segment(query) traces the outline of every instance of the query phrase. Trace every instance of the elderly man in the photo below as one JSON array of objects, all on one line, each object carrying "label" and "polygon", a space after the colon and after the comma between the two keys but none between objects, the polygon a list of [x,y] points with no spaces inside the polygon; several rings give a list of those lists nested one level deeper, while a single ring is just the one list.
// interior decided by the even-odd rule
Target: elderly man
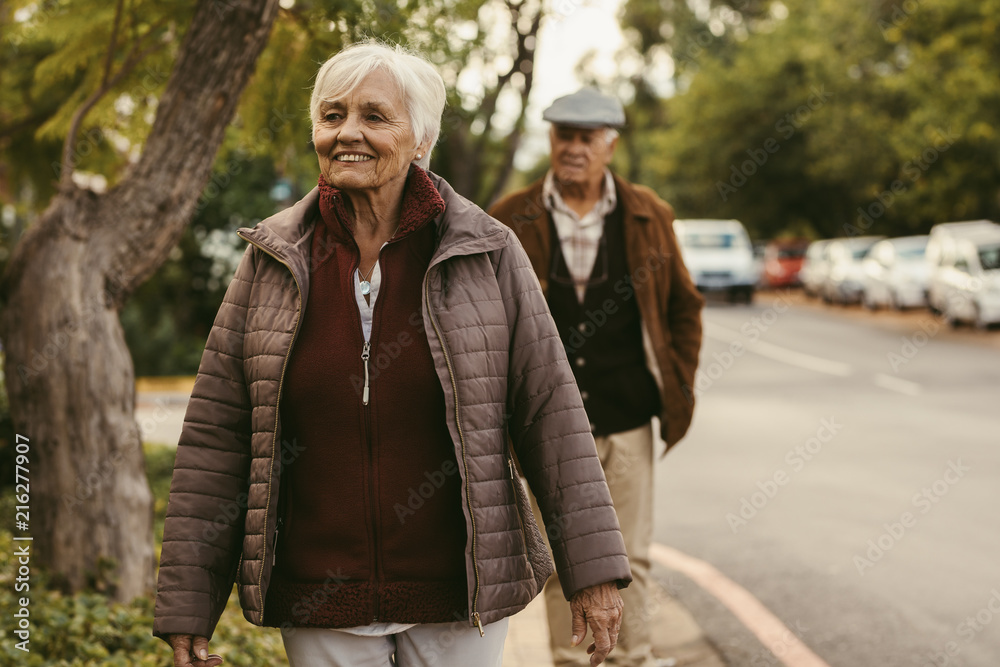
[{"label": "elderly man", "polygon": [[[693,284],[681,258],[672,229],[673,210],[650,189],[634,185],[611,173],[609,168],[625,118],[621,103],[591,88],[557,99],[542,115],[550,124],[551,168],[543,179],[496,202],[490,213],[513,229],[525,248],[542,287],[571,362],[590,421],[628,551],[634,583],[623,592],[625,611],[617,648],[611,660],[617,665],[649,667],[660,663],[652,654],[650,632],[654,615],[647,599],[649,580],[649,548],[652,536],[653,416],[659,416],[661,435],[668,450],[685,435],[693,412],[693,386],[701,339],[700,311],[704,301]],[[544,586],[555,665],[586,665],[587,657],[570,639],[576,632],[556,579],[552,578]],[[545,518],[551,534],[574,521],[572,515]]]}]

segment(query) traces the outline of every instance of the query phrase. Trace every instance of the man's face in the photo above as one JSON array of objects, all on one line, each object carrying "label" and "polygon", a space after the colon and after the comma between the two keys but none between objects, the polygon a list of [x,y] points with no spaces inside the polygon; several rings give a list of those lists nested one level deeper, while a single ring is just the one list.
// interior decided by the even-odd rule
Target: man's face
[{"label": "man's face", "polygon": [[617,137],[608,142],[607,137],[608,132],[606,128],[588,129],[563,125],[553,125],[550,130],[551,164],[556,181],[561,184],[584,185],[596,185],[600,183],[606,166],[610,164],[617,142]]}]

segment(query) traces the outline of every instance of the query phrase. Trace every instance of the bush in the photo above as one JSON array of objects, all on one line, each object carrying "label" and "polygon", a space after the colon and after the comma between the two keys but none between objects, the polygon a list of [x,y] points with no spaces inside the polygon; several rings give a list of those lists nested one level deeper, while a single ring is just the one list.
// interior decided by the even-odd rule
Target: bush
[{"label": "bush", "polygon": [[[0,525],[0,609],[17,610],[19,597],[30,596],[30,653],[14,648],[18,638],[13,634],[9,616],[0,629],[0,664],[14,664],[29,667],[89,667],[120,666],[163,667],[172,664],[169,646],[151,635],[154,605],[153,597],[140,598],[128,604],[111,603],[104,595],[92,590],[66,596],[49,587],[49,577],[43,572],[32,572],[30,593],[16,592],[14,587],[17,565],[13,557],[15,546],[10,531]],[[258,628],[243,619],[235,588],[210,645],[211,651],[224,657],[226,665],[241,667],[287,665],[279,631],[273,628]],[[154,517],[156,549],[159,554],[167,498],[176,448],[162,445],[145,445],[146,471],[154,497]],[[0,516],[14,517],[13,489],[7,487],[0,495]]]}]

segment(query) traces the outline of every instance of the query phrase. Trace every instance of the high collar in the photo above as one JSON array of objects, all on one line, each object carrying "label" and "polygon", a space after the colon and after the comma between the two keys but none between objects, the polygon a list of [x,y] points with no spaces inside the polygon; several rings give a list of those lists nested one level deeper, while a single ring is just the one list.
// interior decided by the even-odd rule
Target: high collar
[{"label": "high collar", "polygon": [[[415,231],[440,216],[446,208],[444,200],[425,171],[416,165],[411,165],[406,181],[401,205],[399,226],[393,235],[393,240],[397,240]],[[326,227],[324,231],[340,242],[348,242],[353,239],[355,221],[347,210],[344,194],[341,190],[330,185],[321,174],[318,178],[320,223]]]},{"label": "high collar", "polygon": [[[289,268],[302,295],[304,309],[309,291],[310,265],[310,249],[314,232],[320,224],[320,188],[317,186],[291,207],[283,210],[258,223],[254,228],[242,228],[237,231],[239,236]],[[444,211],[433,220],[437,247],[431,260],[431,266],[456,256],[472,255],[501,249],[507,245],[509,229],[483,211],[477,206],[457,193],[446,181],[436,174],[424,172],[445,204]]]}]

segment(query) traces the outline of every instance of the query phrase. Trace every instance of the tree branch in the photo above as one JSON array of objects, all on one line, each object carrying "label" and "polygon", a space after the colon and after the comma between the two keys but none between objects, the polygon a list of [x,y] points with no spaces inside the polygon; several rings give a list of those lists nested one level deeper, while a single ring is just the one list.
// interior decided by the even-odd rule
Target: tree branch
[{"label": "tree branch", "polygon": [[120,13],[117,13],[102,85],[89,96],[74,113],[64,145],[61,164],[59,190],[65,192],[72,189],[72,175],[74,171],[73,148],[84,118],[104,95],[113,88],[126,76],[147,56],[163,47],[163,43],[156,43],[139,52],[141,45],[166,22],[165,17],[154,24],[146,34],[135,42],[119,71],[109,79],[114,48]]},{"label": "tree branch", "polygon": [[[156,116],[140,157],[127,174],[102,200],[103,214],[90,242],[105,251],[100,260],[104,268],[107,303],[120,308],[131,293],[163,263],[196,210],[197,202],[211,173],[215,156],[260,54],[266,44],[278,11],[278,0],[237,1],[199,0],[192,22],[179,49],[179,55],[157,107]],[[294,116],[276,100],[272,112],[277,123],[287,124]]]},{"label": "tree branch", "polygon": [[[527,48],[527,41],[529,37],[535,38],[539,29],[543,11],[541,4],[533,18],[528,31],[523,33],[518,30],[517,21],[520,11],[524,6],[524,2],[514,4],[508,1],[507,6],[512,15],[514,29],[518,32],[516,51],[513,63],[507,72],[498,77],[497,85],[484,99],[481,109],[481,113],[485,118],[484,130],[477,143],[476,153],[481,155],[485,151],[492,127],[499,96],[502,91],[510,82],[514,74],[519,71],[526,74],[530,73],[534,58],[534,46]],[[522,92],[522,100],[526,100],[526,90],[530,89],[527,78],[525,88]],[[525,63],[529,64],[528,72],[524,73]]]},{"label": "tree branch", "polygon": [[[530,48],[525,47],[524,58],[523,62],[530,62],[532,66],[524,73],[525,84],[521,92],[521,106],[520,113],[513,130],[506,140],[506,149],[500,172],[495,180],[486,200],[491,205],[497,200],[504,189],[513,171],[514,158],[524,131],[528,101],[533,84],[533,64],[535,49],[534,45]],[[528,35],[533,36],[537,34],[542,16],[541,10],[534,18]]]},{"label": "tree branch", "polygon": [[106,58],[104,74],[102,80],[102,86],[106,86],[110,78],[114,54],[116,47],[117,35],[119,28],[123,10],[124,0],[118,0],[113,26],[111,33],[111,37]]}]

